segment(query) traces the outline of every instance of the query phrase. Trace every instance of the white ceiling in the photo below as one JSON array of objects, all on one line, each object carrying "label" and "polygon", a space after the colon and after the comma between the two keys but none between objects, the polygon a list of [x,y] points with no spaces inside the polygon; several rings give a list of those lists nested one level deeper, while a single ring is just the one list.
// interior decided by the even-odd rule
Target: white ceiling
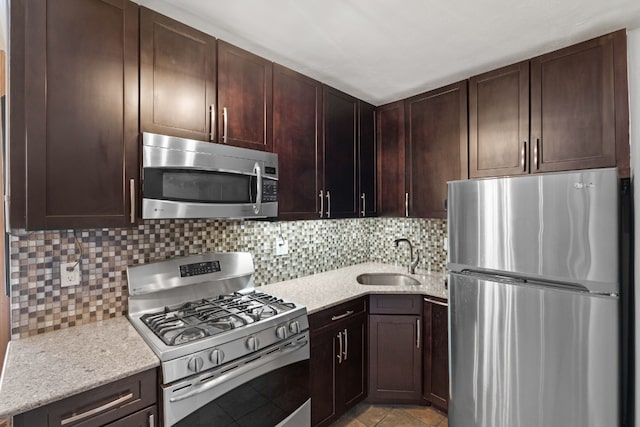
[{"label": "white ceiling", "polygon": [[525,59],[622,28],[640,28],[640,0],[634,0],[136,0],[141,4],[173,17],[203,31],[305,74],[374,104],[379,105],[464,79],[473,75]]}]

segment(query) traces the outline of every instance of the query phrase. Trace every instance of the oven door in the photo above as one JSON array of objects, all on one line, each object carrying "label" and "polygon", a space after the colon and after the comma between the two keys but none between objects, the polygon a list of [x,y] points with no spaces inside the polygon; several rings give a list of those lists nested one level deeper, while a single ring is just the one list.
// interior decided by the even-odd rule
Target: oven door
[{"label": "oven door", "polygon": [[219,426],[243,426],[262,427],[285,426],[310,426],[309,353],[309,336],[307,331],[285,342],[259,351],[247,357],[220,367],[163,387],[164,425],[180,427]]}]

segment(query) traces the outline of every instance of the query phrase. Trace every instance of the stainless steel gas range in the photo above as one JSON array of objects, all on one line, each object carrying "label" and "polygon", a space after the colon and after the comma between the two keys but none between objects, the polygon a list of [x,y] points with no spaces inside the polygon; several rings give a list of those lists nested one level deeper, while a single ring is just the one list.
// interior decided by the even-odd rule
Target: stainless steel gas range
[{"label": "stainless steel gas range", "polygon": [[255,290],[253,284],[254,264],[250,253],[209,253],[131,267],[127,269],[129,292],[129,319],[162,362],[162,405],[164,426],[283,426],[310,426],[309,357],[309,335],[306,308]]}]

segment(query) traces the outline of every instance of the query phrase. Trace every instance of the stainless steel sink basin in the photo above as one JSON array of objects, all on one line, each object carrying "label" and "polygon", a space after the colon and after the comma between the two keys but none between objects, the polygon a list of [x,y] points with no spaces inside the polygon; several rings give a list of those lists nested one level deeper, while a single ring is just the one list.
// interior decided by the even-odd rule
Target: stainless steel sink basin
[{"label": "stainless steel sink basin", "polygon": [[395,273],[367,273],[359,275],[356,279],[359,284],[366,285],[400,286],[402,285],[407,286],[418,286],[421,284],[418,280],[406,275]]}]

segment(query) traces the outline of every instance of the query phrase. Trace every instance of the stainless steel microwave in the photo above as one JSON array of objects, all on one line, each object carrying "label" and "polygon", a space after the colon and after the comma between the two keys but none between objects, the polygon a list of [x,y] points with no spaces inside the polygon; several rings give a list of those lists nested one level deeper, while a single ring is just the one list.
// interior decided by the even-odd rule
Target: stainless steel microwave
[{"label": "stainless steel microwave", "polygon": [[213,143],[148,133],[143,133],[142,212],[143,219],[180,218],[261,218],[278,217],[278,159],[277,154]]}]

